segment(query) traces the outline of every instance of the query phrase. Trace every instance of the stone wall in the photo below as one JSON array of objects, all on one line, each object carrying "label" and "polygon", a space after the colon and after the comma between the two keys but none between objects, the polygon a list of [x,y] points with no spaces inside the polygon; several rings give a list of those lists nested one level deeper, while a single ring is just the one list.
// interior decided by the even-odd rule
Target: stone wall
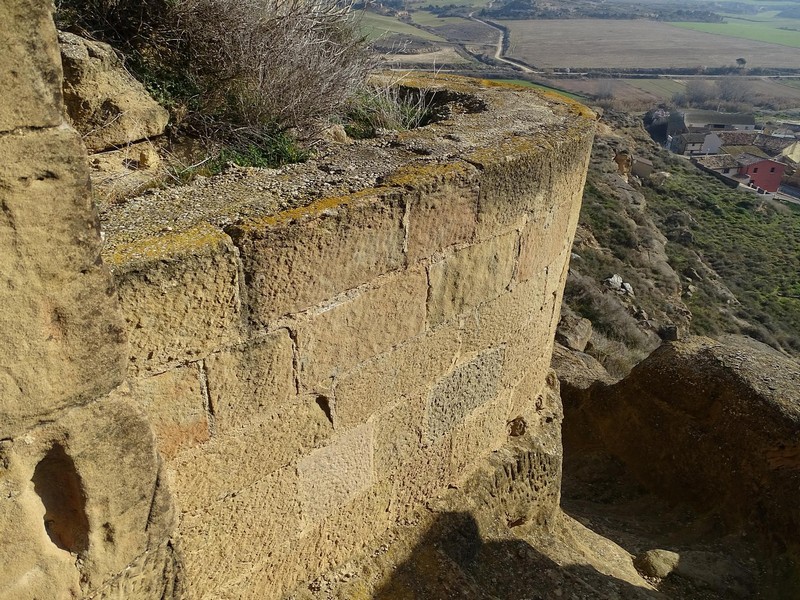
[{"label": "stone wall", "polygon": [[[407,523],[451,485],[462,486],[481,465],[494,483],[477,485],[476,502],[487,505],[499,492],[512,521],[546,522],[557,506],[560,471],[559,402],[544,388],[592,136],[591,118],[580,108],[517,89],[444,77],[445,96],[456,98],[445,120],[395,140],[418,158],[394,165],[373,185],[271,215],[245,216],[224,227],[210,219],[132,238],[109,239],[103,256],[114,278],[99,259],[101,242],[89,188],[85,150],[78,135],[64,124],[58,49],[49,4],[38,0],[12,0],[0,9],[0,83],[7,92],[0,110],[0,146],[6,159],[0,167],[0,320],[0,561],[3,598],[247,599],[276,598],[375,545],[386,530]],[[445,150],[434,156],[425,148],[436,139]]]},{"label": "stone wall", "polygon": [[[460,155],[431,163],[400,166],[382,179],[381,185],[220,229],[207,223],[107,248],[131,340],[130,389],[124,393],[141,404],[153,426],[181,514],[177,537],[184,561],[183,581],[189,598],[273,599],[372,546],[393,525],[415,519],[413,514],[449,486],[465,479],[489,454],[523,431],[535,442],[539,431],[558,431],[561,406],[542,400],[592,136],[592,123],[575,108],[541,100],[539,96],[455,80],[445,85],[467,87],[499,112],[521,97],[559,121],[533,138],[507,130]],[[559,505],[560,443],[548,444],[545,457],[524,458],[550,473],[535,490],[541,502],[528,510],[550,513]],[[403,143],[443,134],[433,126],[407,135]],[[470,135],[470,117],[455,121],[459,135]]]},{"label": "stone wall", "polygon": [[79,135],[64,123],[59,55],[50,3],[33,0],[10,0],[0,5],[0,86],[4,90],[0,113],[0,342],[0,594],[6,600],[55,599],[82,597],[172,597],[174,555],[168,539],[172,523],[172,506],[160,475],[160,462],[152,432],[138,404],[109,395],[125,378],[128,350],[125,327],[108,270],[100,262],[101,242],[97,216],[91,201],[86,152]]}]

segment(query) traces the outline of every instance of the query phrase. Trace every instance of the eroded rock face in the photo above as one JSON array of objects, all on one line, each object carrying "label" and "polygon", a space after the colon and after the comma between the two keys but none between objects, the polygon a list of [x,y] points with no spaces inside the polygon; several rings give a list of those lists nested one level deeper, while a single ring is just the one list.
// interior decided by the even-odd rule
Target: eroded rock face
[{"label": "eroded rock face", "polygon": [[707,338],[697,337],[665,344],[635,368],[627,378],[612,386],[597,384],[564,404],[566,413],[565,444],[577,448],[595,443],[623,461],[644,484],[675,501],[690,504],[701,510],[715,511],[730,528],[754,533],[776,550],[797,554],[800,529],[800,509],[797,501],[800,477],[800,364],[777,353],[744,345],[728,346]]},{"label": "eroded rock face", "polygon": [[85,39],[71,33],[59,32],[59,41],[64,73],[63,92],[67,113],[74,127],[80,132],[87,147],[93,151],[123,146],[162,134],[168,121],[168,112],[150,97],[144,87],[125,70],[119,58],[109,45]]},{"label": "eroded rock face", "polygon": [[170,598],[178,565],[168,539],[173,520],[172,504],[161,471],[152,430],[139,408],[125,395],[108,396],[125,379],[128,345],[112,279],[100,259],[101,242],[97,218],[91,200],[86,153],[78,133],[63,123],[57,37],[49,1],[11,0],[0,6],[0,87],[8,93],[0,110],[0,243],[0,479],[0,596],[9,600],[39,598]]}]

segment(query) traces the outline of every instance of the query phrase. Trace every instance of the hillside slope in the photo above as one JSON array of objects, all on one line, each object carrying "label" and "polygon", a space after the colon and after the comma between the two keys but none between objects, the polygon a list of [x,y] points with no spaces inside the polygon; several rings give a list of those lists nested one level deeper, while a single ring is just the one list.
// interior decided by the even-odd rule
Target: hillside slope
[{"label": "hillside slope", "polygon": [[[592,321],[593,330],[586,352],[601,362],[616,379],[660,344],[659,335],[667,335],[674,326],[680,332],[720,337],[731,334],[748,336],[788,354],[800,354],[800,210],[796,207],[731,189],[692,166],[686,159],[669,154],[650,140],[637,117],[609,110],[601,117],[584,194],[580,224],[574,247],[563,312],[568,318],[573,312]],[[654,174],[642,180],[630,174],[630,158],[636,156],[653,161]]]}]

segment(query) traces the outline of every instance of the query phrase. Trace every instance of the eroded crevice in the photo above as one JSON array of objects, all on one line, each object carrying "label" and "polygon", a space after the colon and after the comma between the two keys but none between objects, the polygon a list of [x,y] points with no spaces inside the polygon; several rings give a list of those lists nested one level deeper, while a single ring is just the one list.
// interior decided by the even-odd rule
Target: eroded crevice
[{"label": "eroded crevice", "polygon": [[53,543],[59,548],[75,554],[81,554],[88,550],[89,542],[89,524],[85,508],[86,500],[82,487],[82,483],[73,460],[66,452],[61,444],[55,443],[37,465],[32,478],[35,492],[40,498],[45,509],[43,521],[46,532]]},{"label": "eroded crevice", "polygon": [[332,425],[334,423],[333,418],[333,414],[331,400],[330,398],[324,395],[317,395],[315,401],[317,405],[323,412],[328,420]]}]

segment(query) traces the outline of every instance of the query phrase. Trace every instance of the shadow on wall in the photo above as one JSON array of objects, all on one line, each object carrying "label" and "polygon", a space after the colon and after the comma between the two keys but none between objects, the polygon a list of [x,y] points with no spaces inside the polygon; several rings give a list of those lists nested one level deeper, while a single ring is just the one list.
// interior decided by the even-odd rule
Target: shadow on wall
[{"label": "shadow on wall", "polygon": [[378,600],[437,600],[446,599],[483,600],[546,600],[553,598],[567,598],[584,600],[604,598],[635,599],[655,599],[663,596],[601,573],[589,565],[573,565],[562,567],[522,539],[489,541],[482,538],[476,521],[470,513],[442,513],[408,559],[396,569],[390,579],[377,590],[373,597]]}]

